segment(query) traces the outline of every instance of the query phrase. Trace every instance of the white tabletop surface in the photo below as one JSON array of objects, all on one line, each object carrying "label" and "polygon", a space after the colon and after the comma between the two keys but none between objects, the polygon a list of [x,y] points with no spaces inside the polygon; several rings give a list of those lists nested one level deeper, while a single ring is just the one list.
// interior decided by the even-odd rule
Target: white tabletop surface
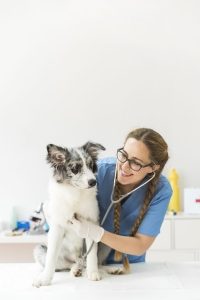
[{"label": "white tabletop surface", "polygon": [[183,263],[140,263],[132,265],[132,273],[125,275],[104,275],[101,281],[96,282],[90,281],[85,277],[73,278],[66,272],[55,273],[51,286],[36,288],[32,287],[32,280],[40,270],[38,266],[32,263],[22,264],[15,263],[7,264],[0,263],[0,299],[28,299],[26,300],[34,299],[38,300],[49,299],[63,300],[84,299],[84,300],[91,299],[108,299],[123,300],[128,299],[141,300],[145,299],[164,300],[171,300],[175,299],[188,300],[200,300],[200,262],[185,262]]}]

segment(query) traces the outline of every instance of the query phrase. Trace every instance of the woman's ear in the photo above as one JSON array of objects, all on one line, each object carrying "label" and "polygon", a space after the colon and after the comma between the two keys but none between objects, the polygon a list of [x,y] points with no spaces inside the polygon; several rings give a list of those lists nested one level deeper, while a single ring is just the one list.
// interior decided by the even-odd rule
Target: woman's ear
[{"label": "woman's ear", "polygon": [[154,172],[158,170],[160,167],[160,165],[156,164],[155,163],[152,167],[152,169]]}]

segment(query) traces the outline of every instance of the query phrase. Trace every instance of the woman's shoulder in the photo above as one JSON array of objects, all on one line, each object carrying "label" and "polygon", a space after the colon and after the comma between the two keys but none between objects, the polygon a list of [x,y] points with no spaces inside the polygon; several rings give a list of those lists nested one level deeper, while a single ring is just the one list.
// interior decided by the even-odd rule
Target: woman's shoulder
[{"label": "woman's shoulder", "polygon": [[116,158],[114,157],[104,157],[106,158],[102,158],[97,161],[97,165],[98,167],[107,168],[111,167],[116,165]]},{"label": "woman's shoulder", "polygon": [[166,193],[167,192],[170,194],[172,194],[172,189],[169,181],[166,176],[165,176],[161,174],[159,180],[158,179],[157,189],[158,193],[160,191],[164,192],[163,191]]},{"label": "woman's shoulder", "polygon": [[110,175],[114,172],[116,164],[116,158],[114,157],[108,157],[100,159],[97,161],[97,165],[98,171],[97,173],[99,178],[101,178],[105,177],[106,174],[110,174]]}]

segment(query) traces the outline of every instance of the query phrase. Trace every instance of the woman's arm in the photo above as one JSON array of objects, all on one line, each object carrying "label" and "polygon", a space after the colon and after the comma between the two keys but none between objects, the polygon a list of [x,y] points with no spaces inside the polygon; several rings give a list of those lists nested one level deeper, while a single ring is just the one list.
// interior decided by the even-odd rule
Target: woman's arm
[{"label": "woman's arm", "polygon": [[141,234],[137,233],[134,237],[124,236],[119,235],[106,231],[104,231],[104,233],[101,239],[101,242],[114,249],[120,252],[132,255],[136,255],[138,256],[144,254],[146,251],[152,244],[155,239],[155,237],[148,236]]},{"label": "woman's arm", "polygon": [[77,235],[83,238],[90,238],[96,242],[100,241],[105,244],[111,248],[127,254],[136,255],[138,256],[144,254],[151,245],[155,239],[155,237],[153,237],[137,233],[134,237],[124,236],[119,235],[106,231],[100,226],[88,221],[84,220],[78,220],[74,218],[67,224],[71,224],[71,228],[77,233]]}]

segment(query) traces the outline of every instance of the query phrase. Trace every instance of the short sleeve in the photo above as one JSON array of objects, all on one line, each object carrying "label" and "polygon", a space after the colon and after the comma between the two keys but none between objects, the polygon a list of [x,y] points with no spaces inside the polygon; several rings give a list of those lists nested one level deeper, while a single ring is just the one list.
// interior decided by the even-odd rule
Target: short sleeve
[{"label": "short sleeve", "polygon": [[160,233],[160,229],[164,219],[169,203],[172,194],[172,190],[170,185],[168,181],[164,176],[159,184],[159,187],[156,193],[151,202],[148,210],[140,226],[139,225],[138,233],[139,233],[150,236],[156,236]]}]

